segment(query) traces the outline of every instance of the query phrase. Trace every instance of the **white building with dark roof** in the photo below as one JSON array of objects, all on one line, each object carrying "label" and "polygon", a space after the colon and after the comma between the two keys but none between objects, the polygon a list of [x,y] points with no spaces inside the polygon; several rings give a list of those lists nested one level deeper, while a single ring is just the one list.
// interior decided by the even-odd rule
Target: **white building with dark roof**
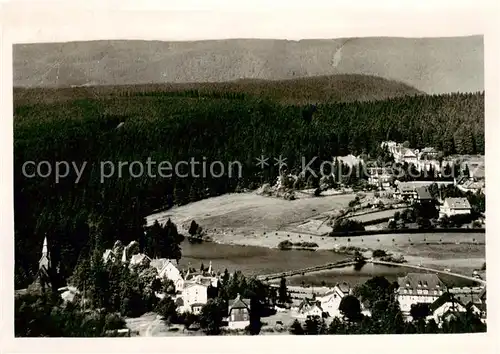
[{"label": "white building with dark roof", "polygon": [[331,317],[341,317],[341,314],[339,310],[340,303],[345,296],[352,294],[352,290],[348,283],[342,283],[340,284],[336,284],[332,290],[328,292],[321,296],[316,297],[316,300],[320,302],[322,311],[326,313]]},{"label": "white building with dark roof", "polygon": [[442,295],[446,289],[445,285],[436,274],[413,273],[409,273],[404,277],[397,278],[399,287],[396,291],[399,304],[403,314],[408,315],[413,304],[422,303],[426,303],[430,304],[437,300]]},{"label": "white building with dark roof", "polygon": [[449,217],[456,215],[465,215],[471,213],[471,206],[467,198],[446,198],[443,204],[440,208],[440,217],[445,216]]}]

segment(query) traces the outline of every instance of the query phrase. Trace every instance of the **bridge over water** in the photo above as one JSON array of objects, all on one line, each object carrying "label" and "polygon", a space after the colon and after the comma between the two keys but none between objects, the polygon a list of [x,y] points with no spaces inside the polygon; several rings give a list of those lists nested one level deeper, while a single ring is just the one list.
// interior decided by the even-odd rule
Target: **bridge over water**
[{"label": "bridge over water", "polygon": [[[267,281],[299,275],[337,268],[341,268],[357,264],[353,259],[347,259],[342,261],[311,267],[300,269],[257,276],[257,279],[263,281]],[[426,271],[431,273],[447,275],[479,283],[485,286],[487,281],[470,276],[426,267],[404,263],[389,262],[371,259],[367,259],[365,263],[370,263],[389,266],[394,266],[415,269],[421,271]]]}]

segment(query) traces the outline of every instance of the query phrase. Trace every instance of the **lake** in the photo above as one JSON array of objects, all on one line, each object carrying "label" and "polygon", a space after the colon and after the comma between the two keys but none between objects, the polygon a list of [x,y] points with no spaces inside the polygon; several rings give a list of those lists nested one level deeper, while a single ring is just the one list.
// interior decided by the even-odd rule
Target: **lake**
[{"label": "lake", "polygon": [[[182,258],[179,263],[181,267],[191,266],[198,269],[202,263],[206,268],[211,260],[214,270],[223,272],[225,268],[230,272],[237,270],[248,276],[267,274],[325,264],[342,260],[348,258],[348,255],[340,254],[327,250],[310,251],[302,250],[289,250],[285,251],[263,247],[221,244],[210,242],[194,245],[185,240],[182,244]],[[287,282],[291,285],[302,285],[302,283],[318,286],[323,285],[332,286],[339,282],[345,281],[353,285],[361,283],[375,276],[383,276],[392,282],[411,271],[405,268],[367,264],[360,270],[356,270],[352,267],[340,268],[287,278]],[[470,285],[468,281],[445,276],[439,276],[445,282],[463,286]]]}]

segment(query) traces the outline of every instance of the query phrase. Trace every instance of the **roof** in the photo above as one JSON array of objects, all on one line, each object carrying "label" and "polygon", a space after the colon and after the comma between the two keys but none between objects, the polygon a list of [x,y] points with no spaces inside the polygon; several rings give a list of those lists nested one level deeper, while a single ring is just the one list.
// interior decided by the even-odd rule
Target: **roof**
[{"label": "roof", "polygon": [[402,182],[404,183],[399,183],[397,187],[401,192],[411,192],[415,190],[415,186],[411,185],[406,182]]},{"label": "roof", "polygon": [[424,200],[428,200],[432,199],[432,197],[427,187],[419,187],[415,189],[419,199]]},{"label": "roof", "polygon": [[475,307],[480,311],[484,313],[486,312],[486,304],[484,303],[476,303],[470,302],[465,305],[466,309],[470,309],[474,306]]},{"label": "roof", "polygon": [[202,303],[195,303],[191,304],[191,307],[202,307],[206,304]]},{"label": "roof", "polygon": [[156,258],[158,259],[152,259],[150,263],[150,266],[157,269],[159,273],[168,263],[172,263],[175,266],[177,266],[177,261],[172,259],[160,258]]},{"label": "roof", "polygon": [[361,162],[363,162],[362,160],[358,158],[351,154],[350,155],[344,156],[340,156],[339,155],[338,160],[347,165],[352,166],[357,165]]},{"label": "roof", "polygon": [[108,260],[110,256],[115,255],[115,253],[110,249],[106,249],[103,255],[104,262]]},{"label": "roof", "polygon": [[415,158],[416,156],[416,154],[411,149],[407,148],[406,148],[402,150],[403,156],[403,158]]},{"label": "roof", "polygon": [[312,299],[306,298],[304,298],[302,302],[300,304],[298,308],[298,311],[302,311],[303,309],[307,307],[312,308],[316,306],[317,307],[322,311],[321,302]]},{"label": "roof", "polygon": [[438,151],[433,147],[426,147],[422,149],[421,153],[437,153]]},{"label": "roof", "polygon": [[446,303],[451,303],[456,304],[465,308],[465,305],[461,302],[452,294],[448,292],[445,292],[436,300],[429,306],[430,310],[433,312],[440,307]]},{"label": "roof", "polygon": [[469,201],[465,198],[446,198],[444,202],[444,205],[451,209],[471,209],[471,207]]},{"label": "roof", "polygon": [[238,294],[236,298],[228,301],[228,312],[229,312],[233,309],[241,309],[245,308],[249,310],[250,310],[250,299],[241,298],[240,294]]},{"label": "roof", "polygon": [[336,284],[336,288],[337,286],[339,290],[346,295],[350,293],[351,288],[349,284],[345,282],[340,283]]},{"label": "roof", "polygon": [[398,277],[398,283],[399,287],[404,288],[413,288],[411,289],[424,288],[431,289],[444,288],[445,284],[441,280],[436,274],[413,273],[409,273],[404,277]]},{"label": "roof", "polygon": [[454,287],[456,288],[451,288],[447,290],[452,294],[460,301],[465,304],[470,303],[468,302],[475,303],[481,303],[481,300],[480,296],[484,288],[474,287],[460,287],[462,288]]},{"label": "roof", "polygon": [[208,283],[204,280],[198,280],[196,281],[189,281],[185,282],[184,289],[186,289],[195,286],[202,286],[208,288],[211,284],[210,280]]},{"label": "roof", "polygon": [[147,255],[143,254],[136,254],[132,256],[130,262],[132,264],[138,264],[142,262],[144,260],[151,260]]},{"label": "roof", "polygon": [[482,300],[486,299],[486,288],[485,286],[481,292],[480,291],[479,298]]}]

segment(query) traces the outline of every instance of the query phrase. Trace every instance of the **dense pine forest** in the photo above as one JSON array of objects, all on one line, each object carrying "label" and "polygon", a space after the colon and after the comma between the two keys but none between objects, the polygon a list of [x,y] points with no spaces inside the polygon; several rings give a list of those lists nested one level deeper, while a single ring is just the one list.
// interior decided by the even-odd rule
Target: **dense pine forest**
[{"label": "dense pine forest", "polygon": [[[212,94],[189,91],[182,93],[137,93],[125,95],[72,99],[48,103],[15,103],[14,120],[15,259],[16,287],[25,287],[34,277],[44,235],[49,237],[53,264],[58,266],[63,278],[71,274],[81,252],[88,247],[90,225],[100,224],[104,245],[109,246],[119,238],[125,243],[143,236],[144,217],[155,210],[230,192],[242,187],[253,188],[262,183],[274,181],[279,171],[271,166],[263,171],[255,165],[255,158],[263,154],[270,157],[286,156],[289,168],[300,169],[303,156],[308,160],[318,155],[317,163],[350,153],[375,155],[382,140],[408,141],[412,147],[433,146],[447,154],[484,154],[484,93],[411,96],[380,101],[339,103],[319,103],[313,106],[279,103],[275,101],[259,99],[238,93]],[[139,161],[145,164],[148,158],[155,162],[202,161],[242,162],[243,172],[241,179],[226,174],[218,178],[152,178],[146,174],[140,178],[131,176],[126,167],[121,178],[116,174],[101,181],[100,162]],[[78,184],[74,171],[57,183],[52,175],[47,178],[23,176],[22,168],[25,161],[49,161],[53,167],[56,161],[74,162],[79,167],[88,162]]]}]

